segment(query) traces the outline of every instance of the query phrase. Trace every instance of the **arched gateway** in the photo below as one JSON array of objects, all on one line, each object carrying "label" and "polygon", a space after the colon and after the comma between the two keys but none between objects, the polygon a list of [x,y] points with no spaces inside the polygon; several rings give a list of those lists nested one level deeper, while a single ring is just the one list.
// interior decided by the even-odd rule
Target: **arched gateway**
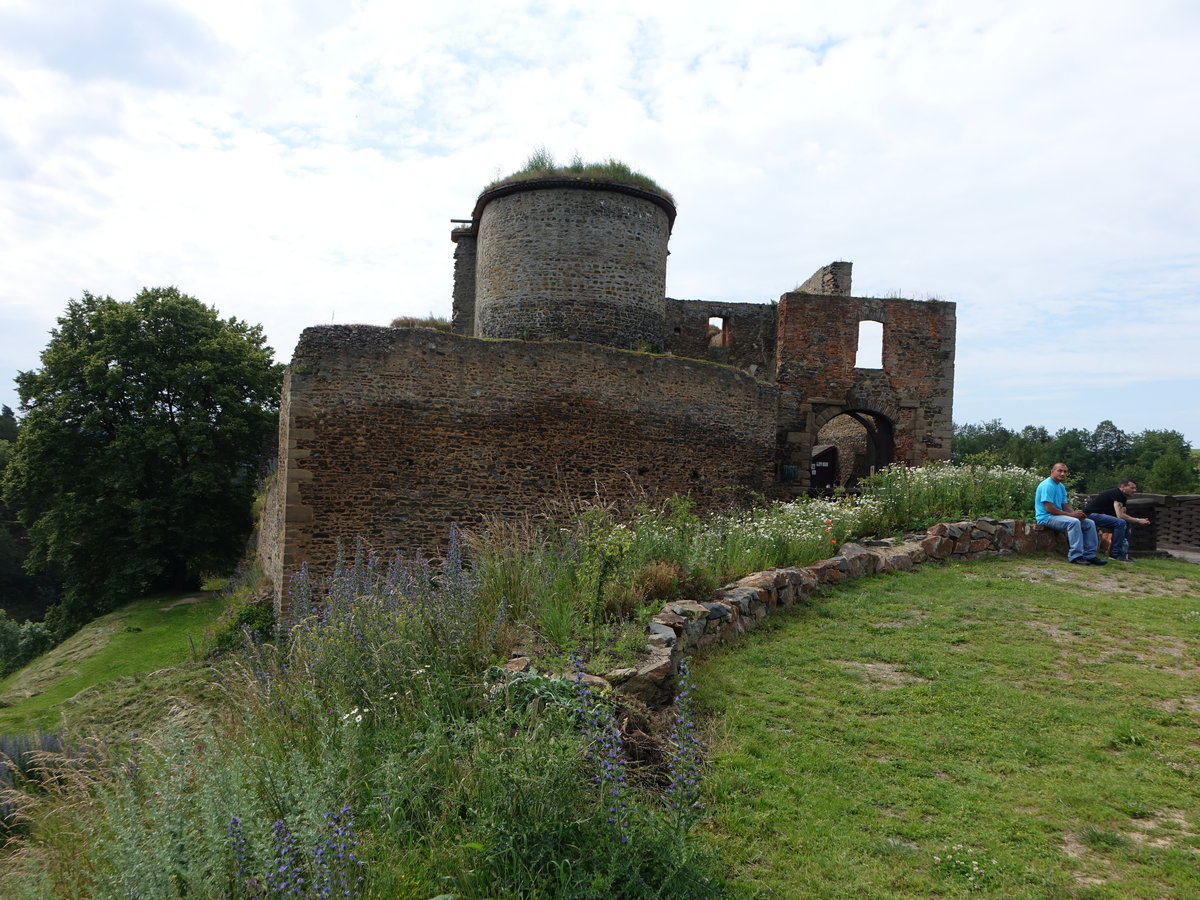
[{"label": "arched gateway", "polygon": [[[894,461],[912,465],[949,458],[954,368],[955,305],[947,302],[851,297],[849,263],[836,263],[821,270],[800,289],[782,296],[779,305],[775,353],[780,402],[778,457],[781,481],[794,493],[849,485]],[[882,326],[881,367],[857,368],[861,322],[876,322]]]}]

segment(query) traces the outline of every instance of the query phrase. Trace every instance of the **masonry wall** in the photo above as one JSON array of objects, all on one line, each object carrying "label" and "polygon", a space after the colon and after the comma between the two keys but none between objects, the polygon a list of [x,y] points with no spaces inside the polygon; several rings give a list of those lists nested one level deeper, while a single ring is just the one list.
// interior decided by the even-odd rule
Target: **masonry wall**
[{"label": "masonry wall", "polygon": [[[777,338],[777,374],[784,425],[811,442],[822,425],[846,409],[870,410],[884,415],[895,427],[895,460],[913,465],[949,458],[952,424],[955,330],[955,305],[947,302],[865,298],[798,293],[788,293],[780,299]],[[883,326],[882,369],[855,368],[860,320],[879,321]]]},{"label": "masonry wall", "polygon": [[318,574],[329,570],[339,542],[363,538],[376,548],[437,551],[444,545],[451,522],[474,525],[487,516],[518,517],[554,498],[658,500],[677,493],[691,495],[700,509],[720,508],[737,492],[767,490],[774,473],[776,391],[746,373],[701,362],[629,352],[587,344],[485,341],[420,329],[326,326],[304,331],[288,373],[282,407],[280,475],[284,488],[276,515],[287,524],[277,557],[267,563],[277,587],[305,561]]},{"label": "masonry wall", "polygon": [[662,196],[623,186],[581,185],[554,180],[507,186],[482,194],[476,213],[475,334],[484,337],[586,341],[624,348],[659,344],[664,326],[667,246],[675,208]]},{"label": "masonry wall", "polygon": [[[751,303],[666,299],[666,323],[662,340],[663,349],[677,356],[707,360],[744,369],[761,380],[775,381],[776,304],[771,303]],[[719,318],[725,321],[725,330],[716,346],[708,339],[708,328],[710,318]]]},{"label": "masonry wall", "polygon": [[450,237],[455,244],[454,259],[454,275],[452,301],[452,329],[454,333],[469,336],[474,334],[476,312],[475,305],[477,250],[476,238],[472,229],[459,227],[453,230]]}]

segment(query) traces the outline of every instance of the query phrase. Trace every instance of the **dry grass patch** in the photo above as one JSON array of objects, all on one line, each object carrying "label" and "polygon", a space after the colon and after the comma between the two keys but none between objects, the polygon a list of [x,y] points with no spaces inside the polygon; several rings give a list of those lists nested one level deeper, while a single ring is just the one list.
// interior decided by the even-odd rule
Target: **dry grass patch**
[{"label": "dry grass patch", "polygon": [[885,690],[910,685],[928,683],[928,679],[917,676],[898,666],[886,663],[841,660],[835,662],[845,670],[860,675],[866,687]]}]

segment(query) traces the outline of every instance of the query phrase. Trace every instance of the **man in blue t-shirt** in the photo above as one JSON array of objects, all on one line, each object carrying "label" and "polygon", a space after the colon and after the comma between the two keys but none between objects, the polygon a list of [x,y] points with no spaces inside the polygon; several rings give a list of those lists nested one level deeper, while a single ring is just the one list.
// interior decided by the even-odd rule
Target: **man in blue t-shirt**
[{"label": "man in blue t-shirt", "polygon": [[1067,502],[1067,495],[1064,482],[1069,472],[1067,465],[1059,461],[1052,466],[1050,476],[1038,485],[1035,495],[1034,505],[1037,522],[1047,528],[1067,533],[1069,545],[1068,562],[1084,565],[1106,565],[1105,561],[1096,558],[1098,539],[1096,525],[1081,511],[1071,510]]}]

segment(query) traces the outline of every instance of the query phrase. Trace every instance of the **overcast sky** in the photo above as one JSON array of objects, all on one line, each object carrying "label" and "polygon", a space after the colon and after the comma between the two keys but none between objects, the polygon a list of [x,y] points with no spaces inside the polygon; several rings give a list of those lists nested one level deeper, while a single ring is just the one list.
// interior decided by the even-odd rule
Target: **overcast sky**
[{"label": "overcast sky", "polygon": [[0,402],[16,408],[15,372],[36,367],[57,315],[85,290],[128,300],[143,286],[175,285],[229,315],[263,325],[280,361],[287,361],[304,326],[333,323],[389,323],[397,314],[449,314],[452,272],[451,218],[467,218],[483,185],[518,168],[541,145],[561,160],[619,158],[671,190],[678,205],[666,285],[670,297],[764,302],[792,289],[828,261],[853,261],[855,295],[950,299],[959,305],[955,421],[1090,428],[1108,418],[1127,431],[1172,427],[1200,447],[1200,3],[1190,0],[849,0],[678,4],[531,2],[401,3],[385,0],[0,0]]}]

